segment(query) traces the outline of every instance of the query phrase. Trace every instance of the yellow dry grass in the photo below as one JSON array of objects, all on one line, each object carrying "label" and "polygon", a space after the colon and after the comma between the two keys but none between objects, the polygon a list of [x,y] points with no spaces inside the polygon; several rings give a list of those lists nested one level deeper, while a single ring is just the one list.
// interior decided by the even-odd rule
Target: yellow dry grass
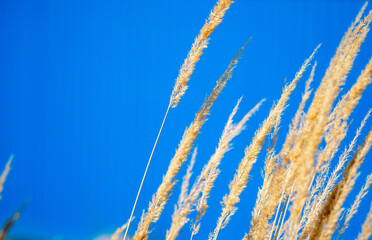
[{"label": "yellow dry grass", "polygon": [[[341,236],[347,229],[350,222],[372,182],[371,174],[343,218],[345,200],[353,188],[363,162],[372,145],[372,129],[367,133],[363,143],[356,147],[358,138],[362,133],[363,128],[368,122],[369,112],[361,123],[352,141],[339,158],[337,165],[334,160],[347,133],[351,120],[351,114],[361,99],[363,93],[372,80],[372,57],[353,85],[343,96],[339,95],[369,30],[369,26],[372,19],[372,11],[365,13],[367,3],[360,11],[342,39],[313,97],[311,98],[312,89],[310,85],[313,81],[317,63],[314,63],[298,108],[282,146],[278,148],[277,143],[282,115],[288,103],[291,94],[318,50],[320,44],[305,61],[291,82],[283,88],[282,94],[256,132],[250,144],[244,149],[244,155],[239,164],[235,174],[229,185],[229,190],[221,201],[222,209],[215,228],[211,230],[210,239],[216,240],[223,229],[227,226],[237,210],[237,205],[240,201],[240,196],[248,184],[251,171],[265,143],[265,139],[271,135],[271,144],[264,159],[263,184],[258,192],[250,226],[242,232],[243,239],[312,239],[330,239]],[[190,184],[192,170],[196,160],[196,150],[182,182],[181,192],[174,210],[171,224],[164,239],[175,240],[191,219],[190,214],[194,213],[195,219],[191,222],[190,240],[194,237],[199,230],[208,206],[207,200],[211,194],[216,179],[222,170],[219,166],[226,152],[230,149],[233,139],[243,130],[248,119],[259,107],[260,102],[235,125],[233,119],[241,100],[240,98],[226,124],[215,152],[197,177],[194,184]],[[176,183],[177,175],[190,153],[213,104],[230,78],[245,45],[244,45],[217,83],[211,94],[207,97],[201,108],[196,114],[194,120],[185,131],[174,156],[171,160],[163,180],[143,214],[132,239],[138,240],[147,239],[151,231],[150,225],[158,221]],[[168,109],[176,106],[187,88],[187,83],[211,33],[219,23],[232,2],[219,0],[195,41],[182,67],[171,97]],[[368,239],[372,232],[372,210],[370,210],[358,239]],[[310,100],[308,111],[305,107]],[[335,170],[329,170],[335,164]]]}]

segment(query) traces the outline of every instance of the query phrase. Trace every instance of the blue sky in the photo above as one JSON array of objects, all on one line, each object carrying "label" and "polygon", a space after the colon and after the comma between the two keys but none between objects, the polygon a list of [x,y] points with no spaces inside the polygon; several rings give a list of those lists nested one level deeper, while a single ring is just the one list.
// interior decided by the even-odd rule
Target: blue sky
[{"label": "blue sky", "polygon": [[[12,215],[28,197],[32,200],[8,236],[16,239],[92,239],[100,234],[111,233],[128,218],[145,166],[162,119],[179,69],[193,41],[215,3],[215,0],[161,1],[140,0],[102,1],[49,0],[2,0],[0,6],[0,165],[4,165],[10,154],[14,153],[15,158],[0,201],[0,223]],[[184,130],[231,59],[245,42],[252,37],[230,81],[217,101],[197,143],[199,150],[195,170],[197,174],[213,152],[226,121],[238,98],[244,97],[236,119],[240,118],[262,98],[268,99],[261,109],[248,123],[247,130],[235,139],[233,148],[226,156],[221,166],[222,172],[210,197],[210,208],[201,224],[200,238],[205,238],[214,227],[221,208],[219,204],[242,156],[244,147],[248,145],[255,131],[268,113],[274,100],[279,98],[285,79],[291,79],[304,61],[318,44],[323,43],[315,58],[318,63],[313,87],[318,85],[343,35],[363,5],[364,1],[258,1],[236,0],[227,13],[223,22],[212,35],[210,43],[190,80],[189,89],[177,108],[171,111],[158,145],[135,215],[138,219],[159,184]],[[251,180],[243,194],[239,209],[229,225],[220,234],[221,239],[240,239],[247,230],[258,188],[262,182],[261,172],[264,154],[259,159],[252,172]],[[347,90],[371,57],[372,41],[368,35],[342,92]],[[170,216],[180,188],[177,184],[174,194],[151,235],[152,239],[163,239],[170,222]],[[354,114],[347,142],[372,104],[372,89],[368,88]],[[294,93],[283,119],[279,140],[281,144],[304,87],[304,78]],[[368,194],[344,238],[354,237],[359,230],[371,203],[372,195]],[[356,186],[357,191],[372,167],[371,156],[369,153]],[[179,239],[189,239],[188,227]],[[370,121],[364,133],[371,127]]]}]

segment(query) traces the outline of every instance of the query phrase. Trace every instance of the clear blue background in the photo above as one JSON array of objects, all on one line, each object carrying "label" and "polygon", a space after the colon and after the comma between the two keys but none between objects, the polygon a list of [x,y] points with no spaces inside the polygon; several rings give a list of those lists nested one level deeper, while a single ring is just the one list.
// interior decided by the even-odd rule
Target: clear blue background
[{"label": "clear blue background", "polygon": [[[149,155],[164,113],[179,69],[194,39],[215,3],[215,0],[159,1],[144,0],[96,1],[57,0],[43,1],[1,0],[0,5],[0,168],[2,169],[11,152],[16,155],[0,201],[0,224],[6,221],[28,197],[32,200],[8,236],[14,239],[92,239],[101,234],[110,234],[127,220]],[[189,84],[189,89],[177,108],[171,111],[157,149],[136,211],[137,221],[158,186],[185,128],[192,120],[203,100],[236,52],[249,37],[253,36],[231,80],[216,103],[197,143],[199,150],[195,170],[197,174],[213,152],[226,120],[239,97],[244,95],[237,121],[262,98],[267,98],[266,103],[249,122],[248,129],[235,139],[233,150],[228,153],[221,166],[222,171],[210,198],[210,208],[201,223],[201,230],[196,239],[205,239],[214,226],[221,209],[219,202],[228,190],[228,185],[243,154],[243,149],[250,141],[255,131],[268,113],[273,101],[279,98],[285,78],[292,79],[296,71],[319,43],[324,43],[316,56],[318,66],[313,87],[317,86],[343,35],[363,5],[363,1],[258,1],[236,0],[227,13],[223,22],[211,36],[210,46],[206,49]],[[239,210],[230,223],[220,234],[220,239],[241,239],[248,230],[257,190],[262,182],[261,172],[264,155],[262,153],[252,172],[252,177],[238,204]],[[151,235],[151,239],[163,239],[180,189],[178,184],[170,201]],[[347,90],[371,57],[372,41],[369,35],[356,61],[343,92]],[[367,194],[344,239],[354,238],[361,228],[372,199],[372,194]],[[304,85],[304,79],[294,93],[283,119],[279,142],[281,144],[298,104]],[[370,86],[352,117],[351,133],[344,143],[349,141],[360,121],[371,106],[372,90]],[[356,187],[355,195],[372,169],[372,159],[369,153]],[[189,239],[190,234],[187,225],[179,239]],[[363,135],[372,125],[369,121]],[[136,229],[133,223],[130,233]]]}]

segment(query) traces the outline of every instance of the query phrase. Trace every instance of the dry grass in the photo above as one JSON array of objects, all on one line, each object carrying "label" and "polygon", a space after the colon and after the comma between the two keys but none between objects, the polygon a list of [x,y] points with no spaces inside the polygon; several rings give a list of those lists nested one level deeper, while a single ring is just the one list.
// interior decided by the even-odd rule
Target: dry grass
[{"label": "dry grass", "polygon": [[1,194],[3,190],[4,186],[4,184],[9,173],[11,169],[11,167],[10,166],[13,159],[13,155],[11,155],[7,162],[5,166],[5,168],[2,173],[0,177],[0,200],[1,198]]},{"label": "dry grass", "polygon": [[372,233],[372,203],[369,212],[365,221],[362,227],[362,230],[360,234],[359,234],[357,239],[360,240],[367,240],[371,237]]},{"label": "dry grass", "polygon": [[199,34],[196,38],[180,70],[173,89],[167,109],[165,114],[151,153],[141,181],[128,223],[125,234],[123,239],[126,238],[141,191],[149,168],[151,161],[164,125],[168,115],[170,108],[175,108],[178,104],[180,100],[185,93],[188,87],[187,84],[190,79],[190,77],[194,71],[195,65],[199,60],[203,52],[207,45],[209,38],[212,33],[221,22],[226,12],[230,7],[233,2],[232,0],[219,0],[216,4],[202,28]]},{"label": "dry grass", "polygon": [[195,66],[207,45],[210,35],[221,22],[226,12],[234,1],[230,0],[219,0],[216,4],[209,17],[206,21],[199,34],[196,38],[180,70],[174,87],[172,93],[169,104],[171,108],[175,108],[184,94],[188,87],[187,84],[194,70]]},{"label": "dry grass", "polygon": [[150,224],[156,222],[159,218],[175,184],[176,183],[175,178],[182,165],[186,160],[203,125],[206,122],[212,106],[225,86],[227,81],[232,77],[232,73],[246,45],[245,44],[242,48],[230,63],[226,70],[218,80],[212,92],[205,100],[200,110],[196,114],[194,120],[185,131],[174,156],[171,161],[163,180],[149,205],[148,210],[142,217],[133,239],[147,239],[149,232]]},{"label": "dry grass", "polygon": [[[16,212],[13,217],[6,222],[3,227],[0,231],[0,240],[1,240],[5,239],[8,232],[14,224],[19,218],[20,216],[21,210],[18,211]],[[13,155],[11,155],[7,162],[3,171],[0,177],[0,201],[1,199],[1,194],[3,190],[6,179],[11,169],[10,165],[11,165],[13,159]]]},{"label": "dry grass", "polygon": [[[282,115],[287,105],[291,94],[318,50],[319,45],[303,64],[292,81],[283,88],[282,94],[256,132],[249,146],[245,148],[243,157],[229,186],[229,191],[222,199],[222,209],[216,225],[208,239],[216,240],[221,230],[227,226],[231,218],[235,213],[242,193],[247,186],[251,171],[265,143],[265,139],[271,135],[271,142],[264,160],[263,184],[258,192],[250,226],[243,239],[330,239],[341,236],[347,229],[350,222],[372,182],[371,174],[343,218],[345,201],[353,188],[363,162],[372,145],[372,128],[367,134],[362,144],[356,148],[358,138],[362,133],[363,128],[367,123],[370,112],[365,117],[351,142],[340,155],[337,165],[334,161],[351,123],[351,114],[361,99],[363,93],[371,82],[372,68],[372,58],[368,63],[350,89],[341,97],[340,93],[362,44],[366,38],[372,18],[372,11],[364,14],[368,4],[365,4],[343,37],[313,97],[311,85],[315,76],[316,62],[313,66],[297,110],[283,144],[280,149],[277,143]],[[207,199],[213,192],[214,183],[220,172],[219,166],[226,152],[231,148],[232,140],[243,130],[248,119],[259,108],[260,102],[235,125],[232,120],[238,109],[240,99],[228,119],[215,152],[206,164],[190,189],[190,180],[193,167],[196,161],[196,149],[183,179],[179,198],[172,217],[172,222],[165,238],[169,240],[176,239],[190,220],[190,214],[195,213],[195,220],[191,223],[190,240],[194,237],[201,227],[202,219],[208,207]],[[150,224],[157,222],[171,194],[181,167],[186,162],[201,128],[206,121],[211,107],[229,79],[245,46],[244,45],[217,83],[213,91],[206,99],[194,120],[185,132],[160,186],[154,195],[147,210],[142,216],[133,239],[148,239],[150,231]],[[176,106],[187,88],[187,83],[211,33],[219,23],[232,2],[219,0],[201,31],[181,69],[173,91],[168,109]],[[372,232],[371,209],[357,239],[368,239]],[[307,111],[306,106],[311,99]],[[330,172],[332,166],[336,167]]]}]

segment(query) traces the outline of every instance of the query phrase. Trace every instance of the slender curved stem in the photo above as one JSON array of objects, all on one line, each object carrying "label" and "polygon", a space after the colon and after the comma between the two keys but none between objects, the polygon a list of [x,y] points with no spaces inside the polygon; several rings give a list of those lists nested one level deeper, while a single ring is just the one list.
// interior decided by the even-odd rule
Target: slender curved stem
[{"label": "slender curved stem", "polygon": [[164,125],[166,119],[169,111],[171,107],[171,104],[169,104],[165,114],[159,131],[155,142],[150,156],[144,173],[135,201],[128,223],[124,236],[123,240],[127,240],[126,239],[130,225],[137,203],[140,194],[143,186],[144,181],[146,177],[147,172],[150,164],[156,147]]}]

